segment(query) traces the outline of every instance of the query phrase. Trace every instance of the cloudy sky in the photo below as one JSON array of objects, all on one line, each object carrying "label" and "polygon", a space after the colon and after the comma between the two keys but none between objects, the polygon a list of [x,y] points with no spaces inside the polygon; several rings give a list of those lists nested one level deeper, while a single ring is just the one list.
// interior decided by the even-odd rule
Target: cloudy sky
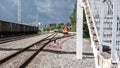
[{"label": "cloudy sky", "polygon": [[[43,26],[47,24],[51,23],[70,22],[70,21],[69,17],[73,11],[74,6],[75,2],[75,0],[21,0],[22,2],[22,22],[24,23],[36,25],[36,15],[38,11],[38,21],[41,22],[41,23]],[[17,11],[18,13],[18,0],[0,0],[0,20],[10,21],[13,22],[17,22],[18,15]]]}]

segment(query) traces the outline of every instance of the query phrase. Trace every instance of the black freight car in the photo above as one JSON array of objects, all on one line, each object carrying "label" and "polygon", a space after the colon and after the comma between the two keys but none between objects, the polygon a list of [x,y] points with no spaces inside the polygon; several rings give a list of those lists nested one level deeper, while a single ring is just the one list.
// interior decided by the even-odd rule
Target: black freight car
[{"label": "black freight car", "polygon": [[[1,21],[0,22],[0,34],[1,36],[5,35],[5,36],[9,34],[10,30],[10,23],[9,22]],[[4,22],[4,23],[3,24],[3,22]]]},{"label": "black freight car", "polygon": [[22,35],[29,34],[33,34],[37,33],[38,29],[38,27],[34,26],[27,25],[15,23],[9,22],[4,21],[0,20],[0,37],[8,36],[15,35]]}]

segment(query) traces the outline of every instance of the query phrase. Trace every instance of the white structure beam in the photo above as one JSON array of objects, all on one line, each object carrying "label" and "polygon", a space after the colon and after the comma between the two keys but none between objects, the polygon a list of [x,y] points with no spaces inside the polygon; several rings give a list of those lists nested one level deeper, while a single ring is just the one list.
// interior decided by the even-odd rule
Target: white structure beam
[{"label": "white structure beam", "polygon": [[82,59],[82,50],[83,40],[82,42],[83,36],[83,10],[82,3],[83,5],[82,0],[77,0],[77,35],[76,40],[77,38],[76,45],[76,53],[77,59]]},{"label": "white structure beam", "polygon": [[113,54],[111,54],[113,62],[115,61],[115,54],[116,44],[116,40],[117,28],[117,1],[115,0],[113,0],[113,16],[112,29],[112,48],[111,46],[112,51],[110,52]]},{"label": "white structure beam", "polygon": [[103,0],[101,0],[100,3],[100,47],[99,45],[100,49],[99,52],[102,53],[103,51],[103,31],[104,19],[104,5]]}]

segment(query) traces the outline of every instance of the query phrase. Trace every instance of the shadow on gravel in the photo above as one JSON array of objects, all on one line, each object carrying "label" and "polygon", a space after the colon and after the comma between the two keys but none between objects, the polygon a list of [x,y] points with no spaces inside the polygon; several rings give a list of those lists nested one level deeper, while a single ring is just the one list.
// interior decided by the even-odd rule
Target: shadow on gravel
[{"label": "shadow on gravel", "polygon": [[62,42],[62,44],[71,39],[75,38],[76,37],[70,37],[64,40],[62,40],[61,44]]},{"label": "shadow on gravel", "polygon": [[93,53],[83,53],[83,55],[89,55],[94,56]]},{"label": "shadow on gravel", "polygon": [[57,50],[44,49],[41,51],[48,52],[59,54],[76,54],[76,52],[68,52]]},{"label": "shadow on gravel", "polygon": [[[59,54],[76,54],[76,52],[75,51],[71,52],[62,51],[58,50],[52,50],[48,49],[44,49],[41,51],[48,52]],[[83,58],[94,58],[94,57],[93,53],[83,53]]]},{"label": "shadow on gravel", "polygon": [[[15,48],[17,49],[11,48],[0,48],[0,51],[18,51],[24,49],[22,48]],[[29,50],[25,50],[28,51],[37,51],[39,49],[27,49]]]},{"label": "shadow on gravel", "polygon": [[[76,54],[76,52],[75,51],[71,52],[69,52],[58,50],[45,49],[44,49],[41,51],[48,52],[59,54]],[[22,50],[22,48],[12,49],[14,48],[0,48],[0,51],[17,51]],[[93,53],[83,53],[83,58],[94,58],[94,57]],[[28,51],[37,51],[39,49],[27,49],[29,50],[25,50]]]},{"label": "shadow on gravel", "polygon": [[83,58],[94,58],[94,57],[93,53],[83,53]]}]

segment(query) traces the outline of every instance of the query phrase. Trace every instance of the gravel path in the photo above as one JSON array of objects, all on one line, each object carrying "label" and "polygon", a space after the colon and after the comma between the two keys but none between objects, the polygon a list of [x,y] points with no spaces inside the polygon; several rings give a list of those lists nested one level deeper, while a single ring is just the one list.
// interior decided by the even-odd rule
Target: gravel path
[{"label": "gravel path", "polygon": [[28,46],[31,44],[33,44],[33,43],[38,41],[43,38],[47,36],[46,35],[49,36],[47,35],[51,35],[50,34],[42,35],[41,35],[33,37],[32,37],[25,39],[15,41],[7,43],[1,44],[0,45],[0,59],[6,58],[5,57],[10,55]]},{"label": "gravel path", "polygon": [[83,40],[84,44],[83,49],[83,58],[82,60],[78,59],[76,59],[76,53],[75,55],[76,51],[76,45],[75,47],[76,43],[75,44],[76,40],[76,36],[71,37],[67,38],[66,38],[56,41],[62,45],[62,49],[58,49],[47,47],[45,47],[43,51],[38,54],[27,67],[28,68],[95,68],[93,53],[91,48],[90,43],[89,41]]}]

